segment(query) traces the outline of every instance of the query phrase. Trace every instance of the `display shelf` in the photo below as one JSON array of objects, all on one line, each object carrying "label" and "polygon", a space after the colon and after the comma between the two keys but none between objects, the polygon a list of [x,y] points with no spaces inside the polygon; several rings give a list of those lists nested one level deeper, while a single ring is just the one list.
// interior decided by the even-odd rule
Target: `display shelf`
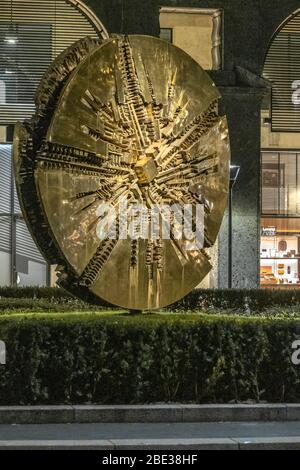
[{"label": "display shelf", "polygon": [[268,284],[264,283],[260,285],[261,288],[268,287],[268,288],[272,287],[277,288],[292,288],[297,287],[295,288],[300,288],[300,283],[296,283],[292,284],[293,283],[285,284],[280,284],[282,283],[274,284]]},{"label": "display shelf", "polygon": [[289,257],[291,258],[287,257],[260,257],[261,260],[288,260],[286,261],[295,260],[299,260],[300,258],[300,256],[297,256],[293,257]]}]

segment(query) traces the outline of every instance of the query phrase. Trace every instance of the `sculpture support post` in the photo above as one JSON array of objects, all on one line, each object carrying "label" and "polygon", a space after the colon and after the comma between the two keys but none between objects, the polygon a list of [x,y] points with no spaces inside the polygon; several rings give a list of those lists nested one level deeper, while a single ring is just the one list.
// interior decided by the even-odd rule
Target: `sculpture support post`
[{"label": "sculpture support post", "polygon": [[231,289],[232,287],[232,239],[233,233],[232,212],[233,192],[233,188],[237,180],[240,170],[239,166],[230,165],[230,180],[229,191],[228,214],[228,288]]}]

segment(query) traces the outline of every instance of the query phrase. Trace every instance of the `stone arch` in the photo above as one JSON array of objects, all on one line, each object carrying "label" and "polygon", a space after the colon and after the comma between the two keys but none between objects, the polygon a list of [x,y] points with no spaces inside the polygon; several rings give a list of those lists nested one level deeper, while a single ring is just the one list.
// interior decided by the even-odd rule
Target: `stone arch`
[{"label": "stone arch", "polygon": [[299,120],[300,116],[299,101],[299,96],[300,75],[299,71],[300,63],[300,51],[299,47],[300,41],[300,9],[297,9],[294,13],[288,16],[279,26],[275,31],[270,42],[265,56],[263,68],[263,75],[270,83],[272,88],[271,101],[272,131],[281,132],[300,132]]},{"label": "stone arch", "polygon": [[[295,17],[299,16],[300,19],[300,8],[296,9],[298,10],[295,10],[282,21],[281,22],[276,28],[273,32],[267,44],[267,46],[264,59],[264,65],[266,60],[266,59],[274,40],[286,25],[288,25]],[[300,33],[300,28],[299,31]]]}]

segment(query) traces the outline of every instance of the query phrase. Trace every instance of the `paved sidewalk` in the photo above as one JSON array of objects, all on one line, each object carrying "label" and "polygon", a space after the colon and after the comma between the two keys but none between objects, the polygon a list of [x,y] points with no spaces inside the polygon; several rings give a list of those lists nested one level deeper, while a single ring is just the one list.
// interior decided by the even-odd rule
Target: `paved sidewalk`
[{"label": "paved sidewalk", "polygon": [[66,448],[77,449],[81,448],[98,449],[234,449],[270,449],[274,448],[283,449],[291,448],[300,450],[300,422],[224,422],[220,423],[135,423],[73,424],[8,425],[0,425],[0,449],[9,448],[15,449],[20,448]]}]

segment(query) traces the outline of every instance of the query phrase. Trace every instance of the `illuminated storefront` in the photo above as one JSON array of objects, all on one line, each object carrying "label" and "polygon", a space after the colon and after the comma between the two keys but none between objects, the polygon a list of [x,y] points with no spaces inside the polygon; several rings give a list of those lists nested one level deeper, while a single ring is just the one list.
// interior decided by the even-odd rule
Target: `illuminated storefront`
[{"label": "illuminated storefront", "polygon": [[280,218],[263,217],[261,220],[261,243],[260,256],[261,286],[300,286],[300,218]]},{"label": "illuminated storefront", "polygon": [[265,61],[264,76],[272,86],[269,103],[265,102],[262,114],[262,143],[261,170],[261,232],[260,255],[260,286],[265,287],[278,287],[284,288],[300,286],[300,126],[299,75],[300,57],[299,46],[300,16],[299,11],[284,22],[275,34],[269,48]]},{"label": "illuminated storefront", "polygon": [[[300,286],[300,151],[290,150],[270,151],[262,151],[261,184],[261,234],[260,257],[260,280],[261,286]],[[293,138],[297,139],[297,133]]]}]

